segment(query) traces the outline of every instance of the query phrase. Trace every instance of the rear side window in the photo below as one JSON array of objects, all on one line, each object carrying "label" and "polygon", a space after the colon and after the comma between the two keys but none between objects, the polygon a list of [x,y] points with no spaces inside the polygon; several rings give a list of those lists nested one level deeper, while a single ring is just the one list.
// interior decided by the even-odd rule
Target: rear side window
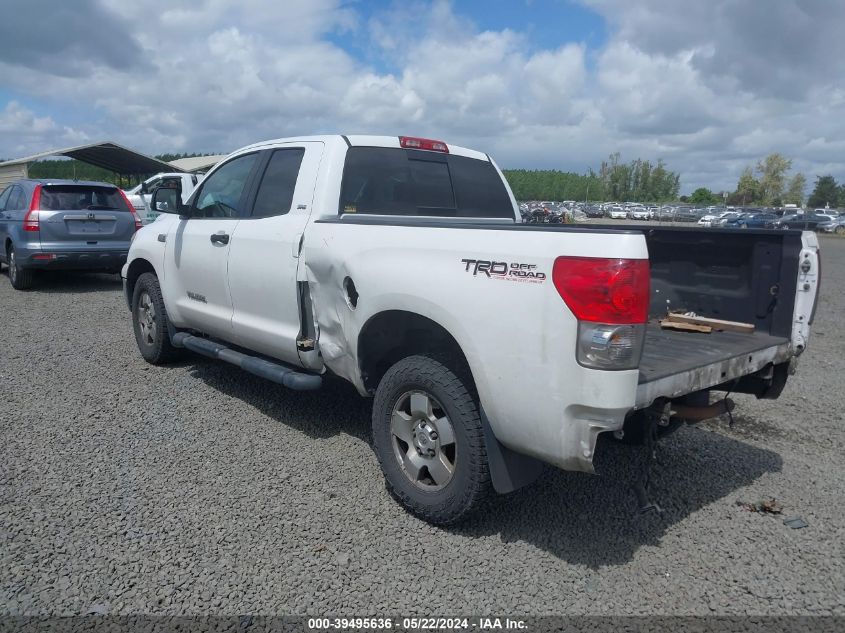
[{"label": "rear side window", "polygon": [[41,191],[39,209],[47,211],[89,210],[105,210],[130,211],[122,197],[116,188],[112,188],[78,185],[44,185]]},{"label": "rear side window", "polygon": [[350,213],[455,217],[514,218],[514,211],[506,189],[497,171],[489,161],[424,151],[393,148],[353,147],[347,152],[338,213]]},{"label": "rear side window", "polygon": [[304,154],[304,149],[300,148],[274,150],[267,165],[257,192],[255,202],[253,206],[252,217],[261,218],[287,214],[290,210],[297,179]]},{"label": "rear side window", "polygon": [[10,195],[6,205],[6,210],[12,211],[25,210],[27,207],[27,199],[22,187],[16,185],[12,187]]}]

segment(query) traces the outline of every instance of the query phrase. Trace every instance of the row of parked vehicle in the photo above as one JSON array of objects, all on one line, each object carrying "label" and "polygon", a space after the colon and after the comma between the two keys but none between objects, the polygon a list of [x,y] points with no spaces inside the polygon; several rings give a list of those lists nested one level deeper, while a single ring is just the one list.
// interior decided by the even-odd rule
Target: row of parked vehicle
[{"label": "row of parked vehicle", "polygon": [[735,207],[714,207],[698,208],[679,205],[645,205],[638,203],[600,203],[534,201],[520,203],[520,212],[525,223],[559,223],[578,222],[599,218],[696,223],[703,227],[730,228],[800,229],[830,233],[845,234],[845,213],[827,209],[816,209],[811,212],[798,208],[770,209]]},{"label": "row of parked vehicle", "polygon": [[698,222],[699,226],[729,228],[799,229],[804,230],[813,230],[830,233],[845,234],[845,215],[825,209],[817,209],[811,212],[806,212],[802,209],[789,210],[780,216],[775,210],[753,209],[734,209],[703,215]]}]

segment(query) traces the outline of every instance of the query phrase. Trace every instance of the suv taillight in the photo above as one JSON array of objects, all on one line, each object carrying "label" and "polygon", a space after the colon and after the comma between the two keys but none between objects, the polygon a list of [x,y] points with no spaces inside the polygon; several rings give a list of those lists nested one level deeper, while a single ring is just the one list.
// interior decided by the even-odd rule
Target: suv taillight
[{"label": "suv taillight", "polygon": [[117,189],[128,209],[131,213],[133,217],[135,226],[136,233],[142,226],[142,222],[136,211],[134,207],[122,189]]},{"label": "suv taillight", "polygon": [[562,257],[555,259],[552,276],[554,285],[561,297],[578,320],[577,360],[581,365],[593,368],[610,370],[633,369],[638,366],[643,347],[649,304],[649,260],[579,257]]},{"label": "suv taillight", "polygon": [[23,224],[23,230],[30,232],[39,232],[40,230],[39,214],[42,185],[36,185],[33,194],[29,209],[24,217]]}]

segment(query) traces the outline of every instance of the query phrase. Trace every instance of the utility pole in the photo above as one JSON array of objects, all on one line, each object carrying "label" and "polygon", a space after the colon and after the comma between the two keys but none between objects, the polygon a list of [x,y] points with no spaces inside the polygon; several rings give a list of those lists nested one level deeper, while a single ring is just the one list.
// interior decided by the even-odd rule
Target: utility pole
[{"label": "utility pole", "polygon": [[585,209],[588,203],[588,198],[590,182],[590,169],[589,167],[587,168],[588,172],[586,176],[587,179],[586,183],[585,204]]}]

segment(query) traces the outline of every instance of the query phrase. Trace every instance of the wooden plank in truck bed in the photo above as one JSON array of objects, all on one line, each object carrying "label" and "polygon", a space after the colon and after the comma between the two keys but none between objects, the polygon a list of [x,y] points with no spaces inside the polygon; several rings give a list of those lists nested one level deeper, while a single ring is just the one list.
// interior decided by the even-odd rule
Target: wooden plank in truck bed
[{"label": "wooden plank in truck bed", "polygon": [[716,330],[750,333],[754,332],[755,328],[754,324],[732,321],[722,320],[713,318],[697,316],[689,316],[678,313],[670,313],[665,320],[681,323],[704,326],[708,326]]}]

